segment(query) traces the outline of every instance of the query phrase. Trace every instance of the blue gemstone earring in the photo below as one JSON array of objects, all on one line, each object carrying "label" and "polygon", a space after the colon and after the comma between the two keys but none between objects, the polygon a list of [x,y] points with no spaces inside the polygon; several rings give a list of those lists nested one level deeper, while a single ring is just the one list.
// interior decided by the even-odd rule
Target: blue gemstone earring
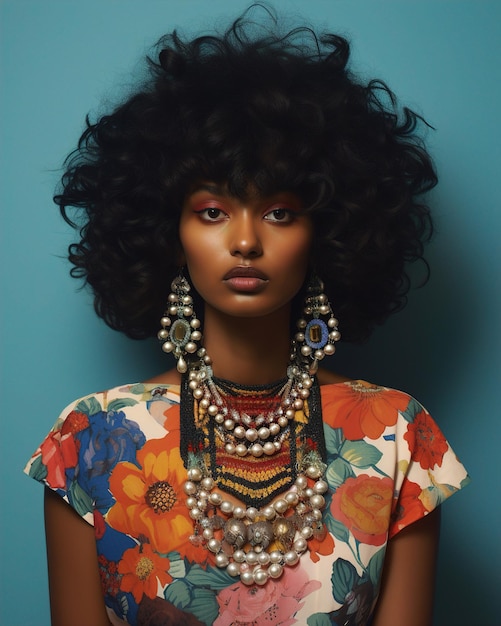
[{"label": "blue gemstone earring", "polygon": [[168,307],[160,321],[162,327],[157,335],[162,344],[162,350],[167,353],[172,353],[177,361],[177,370],[181,373],[185,373],[188,367],[185,357],[198,351],[200,347],[196,344],[201,340],[202,336],[200,329],[201,324],[193,309],[193,299],[189,294],[191,288],[181,269],[179,274],[171,283],[171,292],[168,297]]},{"label": "blue gemstone earring", "polygon": [[303,311],[304,315],[297,322],[298,331],[294,338],[295,345],[300,354],[309,364],[310,375],[316,373],[318,366],[318,362],[326,356],[334,354],[336,349],[335,344],[341,337],[338,327],[338,321],[335,317],[327,296],[324,292],[324,284],[317,276],[313,276],[308,282]]}]

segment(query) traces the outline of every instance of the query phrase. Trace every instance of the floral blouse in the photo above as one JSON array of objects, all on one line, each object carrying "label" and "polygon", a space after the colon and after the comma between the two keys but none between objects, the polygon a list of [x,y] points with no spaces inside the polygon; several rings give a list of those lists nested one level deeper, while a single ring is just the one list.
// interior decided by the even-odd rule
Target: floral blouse
[{"label": "floral blouse", "polygon": [[[58,492],[95,530],[100,576],[105,604],[112,624],[151,625],[155,624],[279,626],[291,625],[326,626],[330,624],[360,626],[368,623],[377,599],[387,541],[403,528],[426,515],[470,480],[433,418],[416,400],[402,392],[358,381],[321,386],[322,410],[327,453],[325,479],[329,486],[323,518],[328,531],[321,541],[312,537],[297,566],[286,567],[282,576],[261,586],[247,586],[216,566],[210,552],[189,542],[194,529],[185,500],[183,486],[188,476],[180,455],[179,386],[169,385],[131,384],[89,396],[70,404],[26,466],[26,473]],[[170,496],[160,507],[152,504],[152,494],[160,482]]]}]

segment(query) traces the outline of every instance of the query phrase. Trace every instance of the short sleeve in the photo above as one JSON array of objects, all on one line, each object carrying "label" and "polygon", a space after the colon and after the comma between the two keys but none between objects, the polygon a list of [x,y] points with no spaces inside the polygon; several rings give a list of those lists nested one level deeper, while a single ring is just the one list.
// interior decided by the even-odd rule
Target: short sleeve
[{"label": "short sleeve", "polygon": [[145,436],[135,421],[127,417],[126,409],[137,405],[137,400],[125,397],[114,398],[110,401],[105,394],[95,394],[78,400],[67,406],[60,415],[53,427],[29,460],[24,470],[26,474],[55,491],[68,502],[83,519],[93,526],[96,511],[107,511],[113,502],[109,489],[109,475],[114,466],[121,461],[130,461],[135,462],[137,450],[144,445]]},{"label": "short sleeve", "polygon": [[428,514],[452,495],[468,484],[470,480],[465,468],[452,449],[444,434],[427,410],[413,398],[409,397],[409,401],[405,410],[400,412],[395,431],[397,455],[394,502],[389,534],[390,538],[407,526]]}]

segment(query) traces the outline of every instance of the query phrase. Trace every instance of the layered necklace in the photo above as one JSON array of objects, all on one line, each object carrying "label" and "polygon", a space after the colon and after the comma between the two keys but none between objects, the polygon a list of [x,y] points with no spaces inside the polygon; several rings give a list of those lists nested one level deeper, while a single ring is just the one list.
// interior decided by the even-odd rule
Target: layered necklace
[{"label": "layered necklace", "polygon": [[[325,467],[325,447],[321,414],[320,392],[316,378],[294,363],[289,366],[287,378],[271,385],[244,387],[215,377],[209,364],[203,361],[183,375],[181,390],[181,450],[188,472],[188,479],[185,484],[186,503],[195,525],[191,543],[207,548],[213,555],[215,564],[248,585],[262,585],[281,576],[285,567],[295,565],[308,547],[308,541],[313,538],[320,541],[326,536],[322,516],[328,485],[324,479]],[[216,487],[239,500],[238,504],[230,497],[224,497]]]}]

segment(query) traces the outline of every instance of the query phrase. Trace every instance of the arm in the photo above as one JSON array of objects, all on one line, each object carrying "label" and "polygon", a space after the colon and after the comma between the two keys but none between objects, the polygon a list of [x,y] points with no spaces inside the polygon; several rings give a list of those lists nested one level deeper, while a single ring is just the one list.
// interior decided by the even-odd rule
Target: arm
[{"label": "arm", "polygon": [[440,524],[440,512],[436,509],[420,520],[408,526],[391,539],[388,545],[383,573],[381,590],[371,626],[431,626],[432,620],[435,570]]},{"label": "arm", "polygon": [[57,494],[46,487],[44,505],[51,613],[52,626],[90,626],[110,626],[105,607],[100,582],[93,526],[86,522]]}]

